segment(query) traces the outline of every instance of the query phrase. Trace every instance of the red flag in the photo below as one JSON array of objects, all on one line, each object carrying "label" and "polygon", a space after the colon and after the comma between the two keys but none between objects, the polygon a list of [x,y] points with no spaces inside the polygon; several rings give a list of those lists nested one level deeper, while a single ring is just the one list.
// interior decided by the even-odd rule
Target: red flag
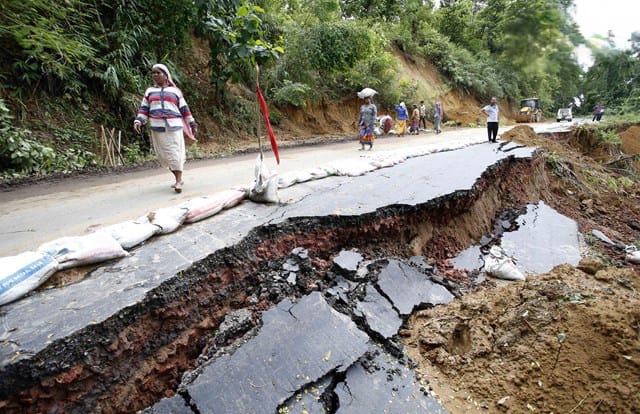
[{"label": "red flag", "polygon": [[276,159],[278,165],[279,163],[279,157],[278,148],[275,136],[272,129],[269,119],[268,109],[266,103],[259,87],[259,85],[256,89],[258,96],[259,102],[262,109],[263,115],[267,128],[271,144],[272,149]]}]

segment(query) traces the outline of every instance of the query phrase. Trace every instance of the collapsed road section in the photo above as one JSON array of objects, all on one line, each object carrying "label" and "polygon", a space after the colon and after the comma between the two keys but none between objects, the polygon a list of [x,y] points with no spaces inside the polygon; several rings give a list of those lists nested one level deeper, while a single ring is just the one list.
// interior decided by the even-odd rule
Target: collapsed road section
[{"label": "collapsed road section", "polygon": [[[367,257],[416,256],[444,259],[474,243],[491,230],[496,212],[540,199],[546,190],[542,161],[532,150],[507,143],[501,146],[484,144],[407,160],[402,164],[357,177],[332,177],[290,187],[280,193],[283,205],[243,204],[211,219],[197,223],[136,248],[129,257],[96,268],[75,284],[39,292],[2,308],[0,319],[0,406],[7,412],[78,412],[128,413],[147,408],[156,412],[218,412],[207,409],[226,395],[212,385],[231,380],[214,367],[241,373],[243,369],[260,369],[258,361],[251,358],[252,347],[274,353],[272,361],[262,366],[270,381],[242,385],[254,395],[267,394],[264,401],[256,400],[263,413],[286,409],[305,399],[299,393],[318,391],[322,410],[330,412],[371,412],[366,382],[377,383],[375,366],[388,373],[392,394],[429,412],[438,412],[441,408],[403,367],[407,364],[394,340],[405,317],[416,307],[445,303],[457,287],[442,280],[423,292],[407,286],[431,278],[427,264],[415,275],[403,261],[374,262],[364,266],[356,259],[355,274],[342,280],[332,270],[342,250],[357,251]],[[309,336],[308,354],[292,352],[306,341],[294,340],[272,328],[295,325],[295,335]],[[314,322],[296,318],[309,313],[348,336],[323,334]],[[303,362],[297,370],[270,364],[283,358]],[[280,342],[283,348],[265,349],[253,344]],[[292,259],[291,254],[309,256],[302,263]]]}]

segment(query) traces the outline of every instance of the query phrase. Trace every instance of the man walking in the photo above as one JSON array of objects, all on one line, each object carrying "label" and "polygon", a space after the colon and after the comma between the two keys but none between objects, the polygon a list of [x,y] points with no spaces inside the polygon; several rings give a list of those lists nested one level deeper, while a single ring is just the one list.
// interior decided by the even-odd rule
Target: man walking
[{"label": "man walking", "polygon": [[426,131],[427,126],[426,107],[424,101],[420,101],[419,112],[419,117],[420,115],[419,122],[419,127],[423,127]]},{"label": "man walking", "polygon": [[489,142],[496,142],[498,131],[499,109],[496,97],[492,97],[490,104],[482,108],[481,110],[487,117],[487,126],[488,136]]}]

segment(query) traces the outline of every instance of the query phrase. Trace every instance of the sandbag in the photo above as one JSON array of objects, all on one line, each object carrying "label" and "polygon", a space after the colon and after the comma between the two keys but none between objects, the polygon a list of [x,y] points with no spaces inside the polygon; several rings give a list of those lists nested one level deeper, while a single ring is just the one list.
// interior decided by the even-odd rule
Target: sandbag
[{"label": "sandbag", "polygon": [[151,212],[146,216],[150,222],[160,228],[159,234],[165,234],[170,233],[178,229],[178,227],[184,223],[189,212],[187,208],[179,206],[163,208]]},{"label": "sandbag", "polygon": [[350,160],[345,160],[338,163],[333,164],[337,171],[336,175],[347,176],[360,176],[365,174],[376,169],[377,168],[367,160],[352,159]]},{"label": "sandbag", "polygon": [[159,227],[149,222],[148,218],[146,216],[136,220],[131,220],[98,229],[97,232],[104,232],[112,237],[125,249],[129,249],[145,241],[160,231]]},{"label": "sandbag", "polygon": [[58,269],[58,263],[50,254],[28,251],[15,256],[0,258],[0,305],[11,302],[23,296],[43,283]]},{"label": "sandbag", "polygon": [[249,191],[248,198],[255,202],[272,203],[278,203],[279,199],[277,193],[279,183],[278,174],[272,174],[268,169],[261,156],[258,154],[254,171],[255,178],[253,187]]},{"label": "sandbag", "polygon": [[360,99],[363,99],[367,97],[371,97],[378,93],[378,92],[371,88],[365,88],[358,92],[357,95]]},{"label": "sandbag", "polygon": [[630,245],[625,247],[625,251],[626,253],[625,257],[627,261],[636,264],[640,264],[640,251],[634,245]]},{"label": "sandbag", "polygon": [[484,269],[487,274],[494,277],[507,280],[525,280],[526,278],[524,274],[516,267],[515,261],[512,257],[508,256],[500,246],[496,246],[492,246],[488,255],[484,257]]},{"label": "sandbag", "polygon": [[37,250],[38,252],[52,256],[59,264],[59,270],[82,265],[100,262],[115,258],[127,256],[128,254],[114,238],[108,234],[103,232],[96,232],[84,236],[64,237],[42,244]]},{"label": "sandbag", "polygon": [[391,167],[395,165],[394,161],[388,157],[379,157],[376,159],[372,159],[370,163],[374,166],[378,168],[384,168]]},{"label": "sandbag", "polygon": [[330,164],[326,164],[320,167],[319,168],[323,170],[330,176],[337,175],[338,170],[337,169],[333,164],[334,163],[328,163]]},{"label": "sandbag", "polygon": [[278,187],[281,188],[287,188],[293,185],[297,182],[297,177],[295,172],[290,172],[279,175],[278,180]]},{"label": "sandbag", "polygon": [[186,208],[188,212],[184,222],[191,223],[196,222],[212,216],[224,209],[233,207],[242,201],[245,196],[245,192],[238,190],[225,190],[211,195],[190,200],[187,202],[180,205],[179,207]]},{"label": "sandbag", "polygon": [[233,207],[241,203],[247,196],[247,192],[243,190],[226,190],[224,196],[225,199],[223,209],[228,209]]},{"label": "sandbag", "polygon": [[313,179],[313,177],[311,173],[303,170],[304,171],[297,171],[296,174],[296,183],[303,183],[309,181]]},{"label": "sandbag", "polygon": [[308,172],[312,177],[312,179],[319,179],[327,177],[330,174],[325,169],[321,168],[313,168],[308,170]]}]

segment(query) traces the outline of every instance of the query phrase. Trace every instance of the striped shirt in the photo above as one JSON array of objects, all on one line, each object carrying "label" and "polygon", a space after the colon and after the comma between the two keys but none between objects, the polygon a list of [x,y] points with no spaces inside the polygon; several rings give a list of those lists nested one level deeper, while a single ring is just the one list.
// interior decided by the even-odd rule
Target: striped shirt
[{"label": "striped shirt", "polygon": [[195,121],[181,91],[177,87],[171,86],[162,88],[154,86],[147,89],[141,103],[136,119],[145,124],[149,121],[151,130],[158,131],[175,131],[183,128],[183,118],[186,123],[191,123]]}]

